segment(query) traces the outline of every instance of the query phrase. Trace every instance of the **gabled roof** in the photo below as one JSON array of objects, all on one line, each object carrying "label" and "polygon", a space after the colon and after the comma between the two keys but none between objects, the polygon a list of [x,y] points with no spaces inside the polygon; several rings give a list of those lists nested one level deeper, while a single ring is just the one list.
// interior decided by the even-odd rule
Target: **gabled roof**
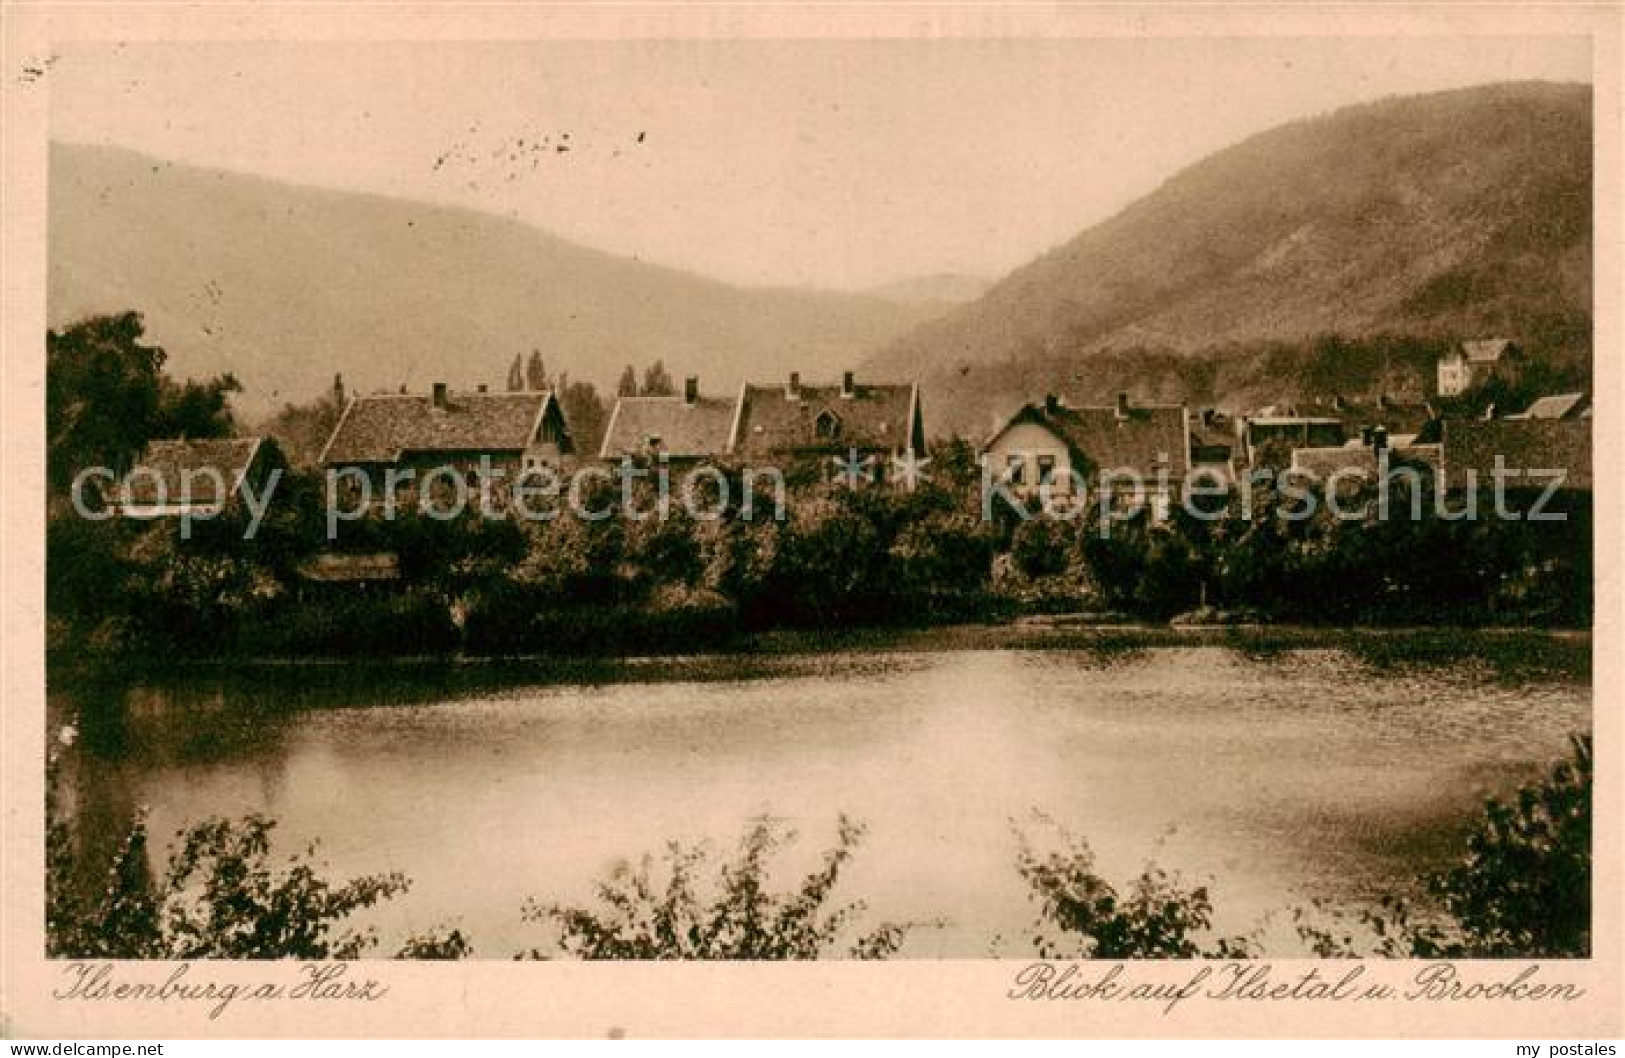
[{"label": "gabled roof", "polygon": [[1509,352],[1516,349],[1516,344],[1513,340],[1505,338],[1491,338],[1462,341],[1460,349],[1470,363],[1490,364],[1498,361]]},{"label": "gabled roof", "polygon": [[719,456],[726,451],[735,410],[734,400],[701,397],[689,403],[682,395],[656,397],[621,397],[613,409],[599,453],[602,458],[647,454],[651,451],[650,438],[659,438],[658,450],[674,458],[698,458]]},{"label": "gabled roof", "polygon": [[398,461],[405,452],[523,451],[529,443],[554,397],[551,391],[448,393],[445,409],[436,408],[431,395],[385,394],[357,396],[348,405],[320,459],[323,464],[386,463]]},{"label": "gabled roof", "polygon": [[[171,506],[184,502],[191,505],[213,505],[235,494],[261,446],[267,442],[260,436],[198,440],[176,439],[152,441],[125,479],[126,491],[119,498],[128,505],[150,506],[159,504]],[[211,469],[217,472],[226,489],[225,497],[217,494]],[[183,481],[183,473],[194,474],[189,484]]]},{"label": "gabled roof", "polygon": [[1533,419],[1556,420],[1576,418],[1589,409],[1590,403],[1586,393],[1581,392],[1541,396],[1520,413],[1506,416],[1507,419],[1516,420]]},{"label": "gabled roof", "polygon": [[[843,451],[848,448],[906,450],[924,441],[911,435],[918,412],[918,388],[916,384],[857,383],[850,396],[843,395],[842,385],[798,385],[793,394],[786,385],[746,385],[742,388],[728,451],[743,456],[759,456],[779,452],[811,449]],[[839,420],[839,434],[833,438],[818,437],[817,420],[827,410]]]},{"label": "gabled roof", "polygon": [[[1446,419],[1442,433],[1443,465],[1451,488],[1465,487],[1467,471],[1475,472],[1479,490],[1490,488],[1497,455],[1501,456],[1507,472],[1565,470],[1564,488],[1590,490],[1592,486],[1591,424],[1587,419],[1567,420]],[[1509,487],[1544,487],[1544,482],[1509,476]]]},{"label": "gabled roof", "polygon": [[1131,406],[1123,413],[1116,407],[1071,407],[1063,404],[1054,406],[1025,405],[986,443],[989,448],[1009,429],[1027,422],[1045,427],[1067,444],[1083,472],[1126,471],[1151,479],[1164,469],[1172,478],[1183,478],[1190,470],[1190,438],[1185,407],[1175,405]]}]

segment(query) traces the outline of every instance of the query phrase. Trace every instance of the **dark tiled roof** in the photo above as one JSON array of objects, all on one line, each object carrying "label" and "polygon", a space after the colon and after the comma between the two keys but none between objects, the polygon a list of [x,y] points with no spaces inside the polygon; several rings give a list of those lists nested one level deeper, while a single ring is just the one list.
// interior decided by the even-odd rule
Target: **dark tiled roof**
[{"label": "dark tiled roof", "polygon": [[[1497,454],[1509,472],[1566,470],[1565,488],[1590,490],[1592,486],[1591,423],[1586,420],[1516,420],[1449,419],[1443,423],[1443,464],[1451,488],[1465,487],[1467,471],[1475,471],[1479,489],[1489,488]],[[1542,488],[1546,481],[1509,477],[1509,485]]]},{"label": "dark tiled roof", "polygon": [[1378,401],[1357,403],[1345,401],[1337,404],[1317,405],[1301,410],[1313,415],[1337,418],[1342,422],[1347,436],[1358,437],[1363,427],[1383,427],[1392,435],[1413,435],[1419,432],[1425,424],[1436,416],[1430,405]]},{"label": "dark tiled roof", "polygon": [[[1338,447],[1322,448],[1299,448],[1293,452],[1292,467],[1319,479],[1325,479],[1340,471],[1360,471],[1375,481],[1378,465],[1376,450],[1369,445],[1351,444]],[[1441,458],[1439,445],[1411,445],[1389,449],[1389,468],[1408,466],[1426,467],[1436,472]]]},{"label": "dark tiled roof", "polygon": [[1115,407],[1074,407],[1063,405],[1053,408],[1029,405],[1015,416],[1006,427],[1033,421],[1048,428],[1067,443],[1082,466],[1078,469],[1096,472],[1111,470],[1131,471],[1149,479],[1164,469],[1174,479],[1184,478],[1191,466],[1185,408],[1178,406],[1130,406],[1124,415]]},{"label": "dark tiled roof", "polygon": [[[206,472],[211,469],[218,472],[230,495],[236,488],[243,473],[247,470],[264,439],[255,437],[196,440],[153,440],[126,479],[128,489],[123,498],[127,503],[142,505],[182,503],[183,488],[190,490],[185,502],[193,504],[215,504],[223,498],[216,494],[214,477]],[[190,471],[195,475],[188,486],[183,483],[182,474]]]},{"label": "dark tiled roof", "polygon": [[701,397],[689,404],[680,396],[662,397],[624,397],[618,400],[611,416],[600,451],[603,458],[645,454],[650,451],[650,438],[659,438],[659,450],[675,458],[696,458],[720,455],[726,451],[735,410],[734,400]]},{"label": "dark tiled roof", "polygon": [[[849,447],[903,451],[916,442],[911,436],[911,416],[917,404],[917,388],[911,384],[858,384],[851,397],[843,396],[841,385],[799,385],[796,397],[789,397],[785,385],[746,385],[741,393],[738,419],[731,441],[731,452],[744,456],[758,456],[793,450],[843,451]],[[820,438],[817,423],[826,413],[835,417],[839,428],[834,439]]]},{"label": "dark tiled roof", "polygon": [[403,452],[446,452],[521,451],[525,449],[545,407],[552,397],[551,391],[448,394],[446,409],[437,409],[430,395],[389,394],[360,396],[350,402],[321,458],[324,464],[385,463],[397,461]]}]

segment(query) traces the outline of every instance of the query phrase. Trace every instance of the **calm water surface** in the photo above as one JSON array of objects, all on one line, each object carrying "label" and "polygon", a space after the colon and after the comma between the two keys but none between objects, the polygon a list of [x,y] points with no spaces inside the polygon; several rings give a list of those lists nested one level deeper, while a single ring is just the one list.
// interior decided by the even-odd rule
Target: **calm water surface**
[{"label": "calm water surface", "polygon": [[942,921],[912,934],[906,954],[958,957],[1021,953],[1033,912],[1014,868],[1014,820],[1042,847],[1056,840],[1034,809],[1090,840],[1106,876],[1123,883],[1149,861],[1210,884],[1223,928],[1250,930],[1264,913],[1321,898],[1352,906],[1385,891],[1412,891],[1420,874],[1450,861],[1485,795],[1510,791],[1564,753],[1568,733],[1591,728],[1588,641],[1486,634],[1323,634],[1282,639],[1200,640],[1126,636],[978,650],[921,636],[841,651],[606,663],[563,669],[521,665],[270,666],[129,681],[55,680],[53,720],[76,719],[83,732],[64,772],[87,832],[113,834],[138,806],[147,806],[155,845],[190,820],[258,811],[276,818],[283,851],[317,840],[333,876],[401,869],[413,879],[412,891],[370,915],[387,944],[434,924],[461,927],[483,957],[506,957],[547,937],[518,916],[526,897],[579,901],[614,863],[681,839],[734,844],[749,819],[767,813],[799,831],[800,842],[780,860],[786,875],[811,866],[845,812],[870,828],[841,892],[870,904],[869,920]]}]

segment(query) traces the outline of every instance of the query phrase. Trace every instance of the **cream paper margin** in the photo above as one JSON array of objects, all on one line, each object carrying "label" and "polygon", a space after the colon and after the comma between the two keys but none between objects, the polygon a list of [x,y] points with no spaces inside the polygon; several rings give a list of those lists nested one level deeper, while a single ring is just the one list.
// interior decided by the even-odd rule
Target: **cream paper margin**
[{"label": "cream paper margin", "polygon": [[[757,1036],[1270,1037],[1469,1037],[1578,1040],[1621,1036],[1625,996],[1622,986],[1621,691],[1625,684],[1622,510],[1611,476],[1622,464],[1621,280],[1621,7],[1604,5],[1369,5],[865,6],[389,4],[287,3],[199,5],[154,2],[126,4],[5,4],[3,36],[3,196],[3,300],[0,312],[0,756],[3,762],[0,862],[0,1032],[12,1037],[142,1039],[208,1037],[753,1037]],[[377,1002],[239,1002],[211,1021],[204,1004],[63,1002],[50,995],[66,984],[62,963],[43,958],[43,336],[45,329],[45,209],[49,73],[30,82],[19,71],[67,40],[286,40],[628,38],[883,38],[930,37],[1159,37],[1170,42],[1192,37],[1479,36],[1578,36],[1592,40],[1595,95],[1595,286],[1597,537],[1594,728],[1598,752],[1593,959],[1542,964],[1540,977],[1584,987],[1585,999],[1563,1004],[1496,1001],[1392,1004],[1188,1001],[1166,1016],[1153,1004],[1012,1001],[1006,997],[1022,959],[788,964],[357,963],[346,973],[386,983],[389,994]],[[298,980],[291,964],[199,963],[191,978],[246,983]],[[1127,967],[1135,981],[1181,984],[1194,971],[1191,963],[1135,963]],[[1420,963],[1371,961],[1365,979],[1408,984]],[[1461,963],[1474,978],[1508,978],[1527,963]],[[162,981],[166,964],[118,964],[146,981]],[[1289,979],[1315,963],[1270,959],[1278,979]],[[1335,979],[1355,963],[1317,964]]]}]

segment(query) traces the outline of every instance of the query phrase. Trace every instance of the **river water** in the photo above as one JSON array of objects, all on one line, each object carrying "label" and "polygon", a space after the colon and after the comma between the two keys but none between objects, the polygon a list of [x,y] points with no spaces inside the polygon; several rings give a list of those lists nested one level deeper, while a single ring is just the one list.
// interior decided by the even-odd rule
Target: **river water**
[{"label": "river water", "polygon": [[388,945],[431,925],[462,928],[481,957],[502,958],[546,940],[546,930],[519,917],[525,900],[583,902],[613,865],[678,840],[733,848],[751,819],[766,815],[800,836],[774,863],[785,888],[831,844],[842,812],[868,828],[838,895],[869,904],[863,921],[916,921],[903,954],[920,957],[1026,956],[1034,911],[1015,866],[1017,827],[1041,850],[1060,842],[1059,827],[1088,839],[1107,878],[1124,885],[1150,861],[1211,888],[1218,926],[1235,933],[1315,899],[1352,908],[1387,892],[1415,895],[1419,877],[1452,861],[1483,800],[1542,773],[1591,722],[1588,639],[1492,633],[1075,634],[1022,639],[961,633],[868,639],[817,651],[793,640],[760,654],[580,663],[295,664],[52,680],[51,721],[79,727],[62,774],[83,833],[107,841],[144,805],[157,858],[178,827],[210,816],[262,812],[276,819],[279,855],[315,841],[332,877],[398,869],[412,878],[411,892],[367,914]]}]

